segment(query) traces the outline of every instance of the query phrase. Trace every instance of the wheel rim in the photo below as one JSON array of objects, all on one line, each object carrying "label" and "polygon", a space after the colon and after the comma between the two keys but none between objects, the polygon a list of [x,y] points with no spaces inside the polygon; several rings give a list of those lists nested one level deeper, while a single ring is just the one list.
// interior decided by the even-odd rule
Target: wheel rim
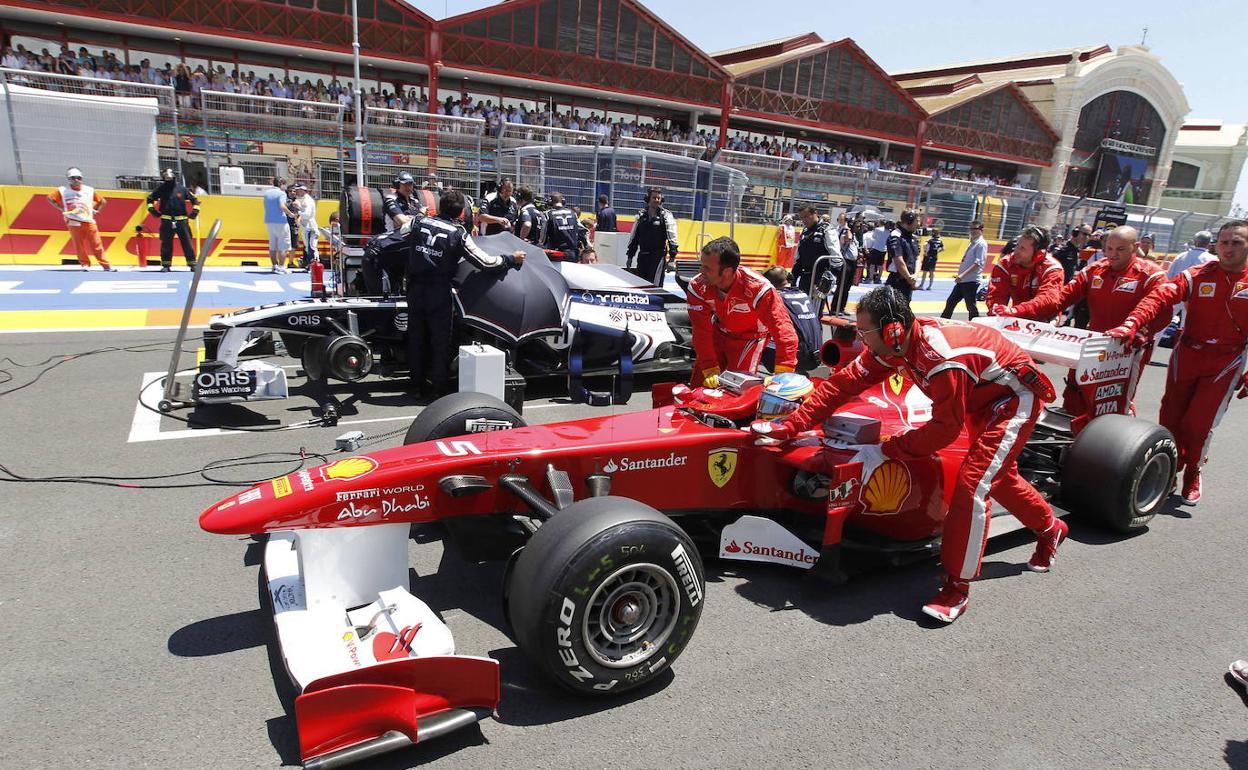
[{"label": "wheel rim", "polygon": [[1135,508],[1137,515],[1148,514],[1169,492],[1168,487],[1171,475],[1172,463],[1170,456],[1162,451],[1151,456],[1141,471],[1136,485],[1135,496]]},{"label": "wheel rim", "polygon": [[668,571],[655,564],[632,564],[617,570],[605,579],[591,596],[583,623],[583,637],[588,654],[600,665],[610,668],[628,668],[643,662],[660,650],[676,625],[679,606],[679,597],[676,581]]}]

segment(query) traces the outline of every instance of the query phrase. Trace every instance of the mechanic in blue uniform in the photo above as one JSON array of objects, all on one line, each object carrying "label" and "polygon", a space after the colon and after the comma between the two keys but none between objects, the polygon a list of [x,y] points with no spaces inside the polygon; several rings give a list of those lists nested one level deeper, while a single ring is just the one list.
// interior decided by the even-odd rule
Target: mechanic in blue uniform
[{"label": "mechanic in blue uniform", "polygon": [[[763,275],[778,291],[792,321],[798,337],[798,350],[796,371],[805,373],[819,365],[819,351],[822,344],[823,331],[814,302],[809,295],[790,284],[791,275],[781,266],[775,266],[765,271]],[[769,341],[768,350],[764,353],[763,364],[770,369],[774,360],[774,341]]]},{"label": "mechanic in blue uniform", "polygon": [[522,239],[540,247],[544,244],[547,215],[538,209],[534,201],[534,192],[526,186],[522,186],[516,190],[516,201],[519,208],[519,213],[516,222],[516,234]]},{"label": "mechanic in blue uniform", "polygon": [[452,283],[460,260],[464,258],[480,269],[506,269],[523,265],[525,252],[518,250],[509,255],[497,256],[488,255],[477,246],[459,221],[465,205],[464,194],[455,190],[447,190],[440,197],[437,216],[420,218],[412,223],[408,239],[407,296],[408,320],[408,360],[412,385],[426,397],[436,397],[448,392],[450,374],[453,321]]},{"label": "mechanic in blue uniform", "polygon": [[838,285],[845,283],[845,276],[841,275],[845,263],[840,254],[839,241],[835,228],[828,222],[823,220],[812,206],[806,205],[799,208],[799,215],[804,227],[799,239],[793,273],[793,278],[798,288],[809,295],[811,291],[816,261],[822,256],[833,255],[831,267],[838,276]]},{"label": "mechanic in blue uniform", "polygon": [[196,219],[199,213],[200,202],[186,187],[176,182],[173,169],[167,168],[162,171],[162,181],[146,199],[148,212],[160,221],[161,272],[171,271],[173,240],[175,235],[179,240],[187,266],[193,270],[195,266],[195,253],[192,242],[188,220]]},{"label": "mechanic in blue uniform", "polygon": [[633,226],[626,252],[628,270],[633,268],[634,256],[638,261],[637,275],[657,286],[663,286],[665,263],[674,263],[678,252],[678,234],[676,219],[662,204],[664,197],[661,188],[650,188],[647,193],[647,207],[639,212]]},{"label": "mechanic in blue uniform", "polygon": [[415,185],[414,176],[410,173],[405,171],[396,174],[392,182],[392,189],[383,195],[383,208],[386,218],[387,230],[394,230],[421,215],[421,205],[414,194]]},{"label": "mechanic in blue uniform", "polygon": [[582,229],[574,211],[565,204],[562,194],[555,191],[549,197],[549,207],[547,218],[545,248],[564,252],[564,261],[578,262],[583,240]]},{"label": "mechanic in blue uniform", "polygon": [[915,274],[920,249],[920,245],[915,235],[918,223],[918,213],[913,209],[905,209],[897,222],[897,227],[890,233],[886,242],[886,254],[889,260],[890,272],[885,284],[900,292],[905,301],[909,304],[913,292],[917,285]]},{"label": "mechanic in blue uniform", "polygon": [[616,214],[614,210],[610,205],[607,195],[600,195],[598,198],[598,206],[596,214],[596,232],[618,232],[618,223]]},{"label": "mechanic in blue uniform", "polygon": [[514,231],[519,212],[519,209],[513,197],[514,183],[509,179],[503,179],[497,192],[493,198],[488,199],[485,206],[480,215],[480,219],[483,226],[483,235],[491,235],[506,231]]}]

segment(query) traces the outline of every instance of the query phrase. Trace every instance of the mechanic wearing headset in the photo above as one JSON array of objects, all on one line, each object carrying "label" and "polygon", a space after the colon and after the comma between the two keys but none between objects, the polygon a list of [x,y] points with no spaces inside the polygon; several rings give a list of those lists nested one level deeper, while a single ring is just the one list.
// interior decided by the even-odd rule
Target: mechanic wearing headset
[{"label": "mechanic wearing headset", "polygon": [[775,373],[793,372],[796,366],[798,337],[783,300],[771,283],[753,271],[740,266],[740,252],[737,244],[730,237],[719,237],[706,244],[701,251],[699,275],[688,283],[687,293],[695,356],[691,385],[717,388],[720,371],[756,372],[769,336],[776,344]]},{"label": "mechanic wearing headset", "polygon": [[664,265],[668,262],[674,262],[678,253],[678,232],[676,220],[669,210],[661,206],[664,199],[662,189],[650,188],[647,193],[647,207],[639,212],[634,222],[626,252],[628,270],[633,267],[634,256],[638,258],[637,275],[659,287],[663,285]]},{"label": "mechanic wearing headset", "polygon": [[383,196],[383,211],[386,217],[388,230],[399,229],[405,224],[421,215],[421,206],[413,193],[415,184],[413,175],[405,171],[396,174],[392,182],[392,189]]},{"label": "mechanic wearing headset", "polygon": [[1106,333],[1120,339],[1133,339],[1139,330],[1154,328],[1154,319],[1169,320],[1177,303],[1187,303],[1183,328],[1171,356],[1158,422],[1175,436],[1180,468],[1184,469],[1182,495],[1185,502],[1193,504],[1201,500],[1201,467],[1206,460],[1210,441],[1228,405],[1231,394],[1239,387],[1238,398],[1248,397],[1248,377],[1245,373],[1245,358],[1248,347],[1248,221],[1236,220],[1222,225],[1217,238],[1217,261],[1191,267],[1155,292],[1143,298],[1122,324]]},{"label": "mechanic wearing headset", "polygon": [[[1123,225],[1109,232],[1104,243],[1105,258],[1089,265],[1077,272],[1056,297],[1048,293],[1013,306],[998,305],[991,308],[992,314],[999,316],[1014,316],[1036,320],[1049,319],[1084,300],[1089,304],[1090,320],[1087,329],[1103,332],[1122,324],[1143,298],[1166,285],[1165,273],[1158,265],[1137,255],[1136,229]],[[1151,336],[1169,324],[1169,317],[1163,317],[1135,335],[1133,344],[1149,348],[1139,357],[1131,383],[1135,387],[1151,355]],[[1089,414],[1091,406],[1084,399],[1071,370],[1067,375],[1062,409],[1075,416]],[[1134,391],[1128,394],[1128,401],[1134,414]]]},{"label": "mechanic wearing headset", "polygon": [[453,323],[452,282],[461,259],[466,259],[480,269],[506,269],[523,265],[525,251],[518,250],[509,255],[489,256],[476,245],[459,220],[465,205],[465,196],[457,190],[446,190],[441,195],[438,206],[438,215],[421,217],[412,224],[408,239],[407,289],[409,370],[413,387],[427,397],[447,394],[450,375]]},{"label": "mechanic wearing headset", "polygon": [[[1016,305],[1039,297],[1044,301],[1052,301],[1060,294],[1064,281],[1064,271],[1061,263],[1044,251],[1049,242],[1049,236],[1044,229],[1036,225],[1029,225],[1018,235],[1016,246],[1008,255],[1003,255],[993,267],[985,302],[991,315],[997,306]],[[1051,321],[1056,314],[1056,309],[1051,314],[1033,320]]]},{"label": "mechanic wearing headset", "polygon": [[784,440],[817,425],[857,393],[901,370],[932,400],[932,419],[914,430],[893,436],[879,445],[862,445],[855,460],[862,461],[864,479],[888,459],[924,458],[954,442],[965,425],[971,445],[958,473],[943,531],[941,558],[947,574],[937,596],[922,608],[925,613],[944,622],[953,622],[968,606],[969,581],[978,576],[989,525],[989,495],[1037,534],[1038,542],[1028,566],[1039,573],[1050,570],[1068,525],[1054,517],[1049,503],[1019,474],[1016,462],[1046,402],[1053,399],[1052,385],[1025,352],[990,327],[958,321],[915,317],[897,290],[885,286],[867,294],[857,305],[858,334],[866,347],[856,359],[827,378],[786,420],[753,422],[750,429],[761,437]]}]

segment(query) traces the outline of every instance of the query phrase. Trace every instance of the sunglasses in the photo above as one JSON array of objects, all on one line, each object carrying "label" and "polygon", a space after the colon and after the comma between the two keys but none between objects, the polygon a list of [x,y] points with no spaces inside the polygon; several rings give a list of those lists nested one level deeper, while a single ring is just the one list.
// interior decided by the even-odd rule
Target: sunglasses
[{"label": "sunglasses", "polygon": [[856,329],[855,332],[859,339],[865,340],[865,336],[870,333],[879,331],[879,328],[874,328],[872,329]]}]

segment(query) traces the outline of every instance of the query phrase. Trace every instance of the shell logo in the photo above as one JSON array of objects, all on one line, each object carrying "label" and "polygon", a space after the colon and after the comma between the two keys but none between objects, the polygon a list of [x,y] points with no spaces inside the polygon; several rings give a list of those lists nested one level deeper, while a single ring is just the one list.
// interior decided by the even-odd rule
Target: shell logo
[{"label": "shell logo", "polygon": [[370,473],[378,467],[378,462],[367,456],[359,456],[336,461],[322,468],[321,473],[325,480],[351,480]]},{"label": "shell logo", "polygon": [[894,460],[888,460],[878,467],[864,486],[862,497],[866,504],[866,513],[893,513],[899,509],[911,490],[911,477],[908,468],[903,464]]}]

